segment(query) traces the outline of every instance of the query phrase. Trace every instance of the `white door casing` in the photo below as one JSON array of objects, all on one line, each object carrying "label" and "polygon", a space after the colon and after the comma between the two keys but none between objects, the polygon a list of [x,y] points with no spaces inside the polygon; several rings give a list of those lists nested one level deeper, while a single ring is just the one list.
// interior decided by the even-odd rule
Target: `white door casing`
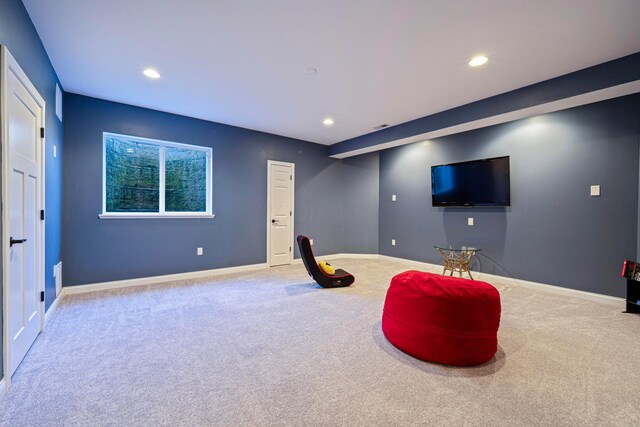
[{"label": "white door casing", "polygon": [[291,264],[293,257],[294,207],[295,167],[293,163],[278,162],[269,160],[268,165],[267,218],[267,265],[272,266]]},{"label": "white door casing", "polygon": [[44,205],[44,138],[41,133],[45,120],[45,102],[4,45],[1,52],[2,60],[2,172],[2,226],[4,321],[4,370],[7,383],[42,329],[44,317],[44,304],[39,296],[44,289],[43,265],[44,261],[44,221],[40,220],[40,211]]}]

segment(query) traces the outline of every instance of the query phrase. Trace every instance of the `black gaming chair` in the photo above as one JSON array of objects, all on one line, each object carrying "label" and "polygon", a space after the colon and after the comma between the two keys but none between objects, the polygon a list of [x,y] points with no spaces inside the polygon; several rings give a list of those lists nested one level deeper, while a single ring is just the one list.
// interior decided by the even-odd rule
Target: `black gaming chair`
[{"label": "black gaming chair", "polygon": [[334,275],[329,275],[323,272],[319,267],[314,257],[310,242],[308,237],[303,235],[298,235],[297,240],[303,262],[309,274],[318,284],[324,288],[334,288],[350,286],[355,280],[354,276],[345,271],[337,268]]}]

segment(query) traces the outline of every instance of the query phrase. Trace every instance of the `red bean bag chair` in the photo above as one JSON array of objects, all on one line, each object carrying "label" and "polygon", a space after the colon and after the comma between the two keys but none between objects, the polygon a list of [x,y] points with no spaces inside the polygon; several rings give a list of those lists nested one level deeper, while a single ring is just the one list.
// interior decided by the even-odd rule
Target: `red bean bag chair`
[{"label": "red bean bag chair", "polygon": [[397,348],[410,355],[422,360],[457,366],[466,366],[482,364],[490,360],[497,351],[497,335],[501,313],[500,294],[496,288],[485,282],[445,276],[417,271],[407,271],[393,277],[386,296],[382,321],[382,330],[387,339]]}]

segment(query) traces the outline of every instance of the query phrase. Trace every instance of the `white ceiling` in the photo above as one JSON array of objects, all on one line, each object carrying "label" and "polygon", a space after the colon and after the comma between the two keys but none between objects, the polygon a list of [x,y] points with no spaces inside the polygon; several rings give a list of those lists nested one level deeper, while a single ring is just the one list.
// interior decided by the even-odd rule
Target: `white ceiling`
[{"label": "white ceiling", "polygon": [[[372,127],[385,123],[394,125],[640,51],[640,1],[634,0],[273,0],[23,0],[66,91],[307,140],[328,145],[373,131]],[[491,62],[478,69],[468,68],[467,61],[477,53],[487,53]],[[141,74],[143,67],[156,67],[163,77],[151,81]],[[324,117],[332,117],[336,124],[328,129],[322,123]],[[317,75],[306,74],[308,67],[317,67]]]}]

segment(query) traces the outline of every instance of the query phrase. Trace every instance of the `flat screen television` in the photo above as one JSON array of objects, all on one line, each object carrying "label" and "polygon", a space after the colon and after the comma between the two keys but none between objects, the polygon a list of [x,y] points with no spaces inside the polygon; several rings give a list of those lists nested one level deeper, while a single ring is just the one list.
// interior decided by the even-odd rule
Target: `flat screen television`
[{"label": "flat screen television", "polygon": [[432,194],[432,206],[437,207],[497,207],[510,206],[510,181],[509,156],[500,157],[433,166],[431,170]]}]

